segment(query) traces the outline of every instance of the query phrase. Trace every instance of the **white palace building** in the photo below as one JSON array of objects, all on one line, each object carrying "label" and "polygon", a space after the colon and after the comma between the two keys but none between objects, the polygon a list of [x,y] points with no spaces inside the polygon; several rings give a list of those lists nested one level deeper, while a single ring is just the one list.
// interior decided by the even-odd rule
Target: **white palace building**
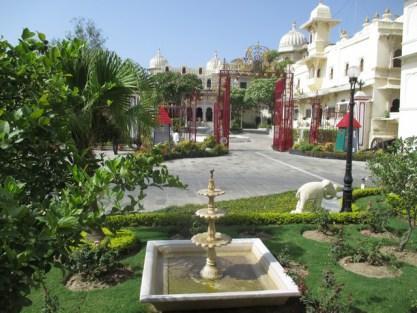
[{"label": "white palace building", "polygon": [[[404,16],[394,17],[388,9],[381,14],[376,14],[371,20],[366,16],[362,28],[352,36],[342,30],[338,41],[332,44],[330,40],[332,30],[342,22],[333,18],[329,7],[321,2],[311,11],[309,19],[301,26],[302,32],[293,24],[292,29],[280,39],[278,50],[283,58],[287,58],[293,61],[295,113],[294,120],[294,127],[305,128],[310,127],[312,102],[319,100],[322,113],[321,127],[333,128],[347,111],[350,95],[348,72],[349,66],[355,65],[360,68],[359,80],[363,82],[361,95],[367,97],[355,106],[355,117],[361,125],[358,141],[360,150],[371,147],[372,143],[401,136],[417,135],[417,41],[417,0],[405,0]],[[166,71],[174,71],[182,73],[194,73],[202,80],[204,88],[201,99],[197,105],[197,119],[211,128],[213,117],[213,107],[217,94],[218,73],[223,67],[230,68],[234,63],[227,64],[216,54],[207,63],[205,67],[193,68],[182,66],[177,68],[170,66],[169,61],[158,51],[150,61],[149,72],[154,73]],[[246,88],[252,78],[241,76],[237,80],[232,78],[232,84],[241,88]]]},{"label": "white palace building", "polygon": [[[363,83],[362,90],[368,99],[355,105],[355,116],[362,126],[359,132],[359,145],[360,149],[369,148],[372,142],[397,137],[400,102],[400,89],[402,42],[402,31],[403,27],[402,18],[394,18],[388,9],[381,16],[377,14],[372,20],[366,18],[361,30],[352,36],[348,35],[346,31],[341,31],[339,40],[333,45],[330,41],[331,30],[341,22],[332,17],[330,8],[320,2],[317,7],[311,12],[310,18],[300,27],[309,33],[309,40],[302,50],[300,46],[295,46],[295,51],[299,56],[301,51],[305,53],[293,64],[295,101],[296,105],[295,117],[299,126],[309,127],[311,112],[311,105],[314,98],[318,97],[322,111],[321,127],[334,127],[347,111],[350,97],[350,87],[348,75],[348,67],[354,65],[359,66],[361,74],[359,78]],[[299,43],[298,34],[293,30],[295,43]],[[288,47],[285,52],[288,53]]]}]

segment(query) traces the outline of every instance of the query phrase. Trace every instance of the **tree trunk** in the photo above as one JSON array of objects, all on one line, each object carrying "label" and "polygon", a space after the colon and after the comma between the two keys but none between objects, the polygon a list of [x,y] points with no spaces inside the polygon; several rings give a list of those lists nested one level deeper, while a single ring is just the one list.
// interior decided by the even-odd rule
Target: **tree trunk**
[{"label": "tree trunk", "polygon": [[412,224],[411,226],[411,222],[407,231],[402,237],[400,241],[399,249],[401,252],[403,251],[411,236],[413,229]]}]

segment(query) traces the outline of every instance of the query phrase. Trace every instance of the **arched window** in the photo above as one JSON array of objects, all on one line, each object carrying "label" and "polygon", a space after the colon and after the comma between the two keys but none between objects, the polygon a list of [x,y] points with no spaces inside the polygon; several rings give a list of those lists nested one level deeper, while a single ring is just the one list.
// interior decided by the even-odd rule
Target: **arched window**
[{"label": "arched window", "polygon": [[199,74],[201,75],[203,72],[203,70],[201,66],[199,69]]},{"label": "arched window", "polygon": [[345,66],[345,76],[348,76],[349,64],[350,63],[346,63]]},{"label": "arched window", "polygon": [[330,70],[330,80],[332,80],[334,76],[334,70],[332,67]]},{"label": "arched window", "polygon": [[201,107],[198,107],[196,111],[196,119],[201,121],[203,118],[203,111]]},{"label": "arched window", "polygon": [[210,107],[206,109],[206,120],[207,122],[211,122],[212,120],[213,113],[212,111],[212,107],[211,109]]},{"label": "arched window", "polygon": [[182,67],[182,74],[186,74],[186,67]]},{"label": "arched window", "polygon": [[297,87],[295,88],[299,89],[300,87],[300,79],[297,79]]},{"label": "arched window", "polygon": [[365,59],[361,58],[360,63],[360,72],[363,72],[364,68],[364,60]]},{"label": "arched window", "polygon": [[211,79],[207,79],[206,85],[207,89],[211,89]]},{"label": "arched window", "polygon": [[294,110],[293,119],[294,120],[298,120],[299,111],[296,107]]},{"label": "arched window", "polygon": [[169,67],[167,65],[165,68],[165,72],[169,72]]},{"label": "arched window", "polygon": [[398,99],[394,99],[392,102],[391,109],[390,107],[390,112],[396,113],[394,112],[399,112],[400,106],[400,100]]},{"label": "arched window", "polygon": [[402,50],[401,49],[397,49],[394,53],[393,58],[393,67],[398,68],[402,67],[401,66],[401,59],[398,57],[401,57],[402,53]]},{"label": "arched window", "polygon": [[305,117],[307,118],[311,118],[311,113],[312,113],[311,109],[306,109],[305,113]]},{"label": "arched window", "polygon": [[321,69],[319,69],[321,68],[317,69],[316,76],[318,78],[320,78],[321,74]]}]

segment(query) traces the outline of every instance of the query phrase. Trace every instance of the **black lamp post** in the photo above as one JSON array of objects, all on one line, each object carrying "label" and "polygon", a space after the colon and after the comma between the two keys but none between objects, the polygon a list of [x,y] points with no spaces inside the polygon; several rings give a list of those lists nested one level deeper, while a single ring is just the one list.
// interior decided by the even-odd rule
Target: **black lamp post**
[{"label": "black lamp post", "polygon": [[352,184],[353,180],[352,173],[352,160],[353,138],[353,116],[355,100],[354,98],[356,85],[358,82],[358,78],[360,71],[357,66],[351,66],[348,70],[349,81],[350,85],[350,91],[349,114],[348,141],[347,145],[346,164],[344,180],[343,195],[342,212],[352,212]]}]

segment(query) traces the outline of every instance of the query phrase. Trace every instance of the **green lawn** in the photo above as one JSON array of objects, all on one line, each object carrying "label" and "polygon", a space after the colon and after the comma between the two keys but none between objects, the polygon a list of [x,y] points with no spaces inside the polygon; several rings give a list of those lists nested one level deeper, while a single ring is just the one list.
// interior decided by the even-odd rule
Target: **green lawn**
[{"label": "green lawn", "polygon": [[[400,277],[392,279],[378,279],[366,278],[346,271],[332,261],[329,255],[330,245],[325,243],[319,243],[305,239],[300,235],[305,229],[315,227],[312,225],[298,225],[271,226],[259,227],[256,230],[268,233],[273,237],[265,242],[269,249],[276,254],[284,247],[288,247],[291,258],[307,266],[309,274],[306,280],[307,287],[315,294],[322,279],[322,273],[325,268],[333,270],[338,281],[344,284],[344,297],[351,296],[357,312],[378,313],[407,313],[413,299],[417,299],[417,267],[402,264],[401,269],[403,273]],[[61,273],[56,268],[48,274],[47,283],[52,292],[60,298],[61,312],[86,312],[90,313],[114,312],[127,313],[150,312],[150,307],[140,304],[138,300],[141,272],[145,253],[143,244],[141,251],[134,255],[126,258],[122,261],[135,269],[135,276],[119,285],[108,289],[85,292],[72,292],[65,289],[61,282]],[[133,229],[144,244],[147,240],[168,239],[169,235],[166,228],[138,228]],[[348,241],[353,245],[363,245],[376,240],[363,237],[359,232],[361,225],[350,225],[345,227],[345,234]],[[34,304],[23,312],[28,312],[39,313],[42,305],[42,291],[33,289],[32,297]],[[218,227],[220,231],[227,233],[236,238],[248,228],[243,226]],[[391,220],[390,227],[403,230],[404,226],[399,220]],[[417,234],[415,232],[409,247],[417,247]]]},{"label": "green lawn", "polygon": [[[295,191],[291,191],[282,193],[269,195],[223,201],[216,201],[216,207],[224,209],[229,213],[252,213],[257,212],[270,213],[268,212],[277,213],[284,213],[289,212],[295,208],[297,201],[295,195]],[[170,206],[160,211],[163,212],[168,212],[189,213],[191,214],[205,206],[201,204],[189,204],[182,206]]]}]

